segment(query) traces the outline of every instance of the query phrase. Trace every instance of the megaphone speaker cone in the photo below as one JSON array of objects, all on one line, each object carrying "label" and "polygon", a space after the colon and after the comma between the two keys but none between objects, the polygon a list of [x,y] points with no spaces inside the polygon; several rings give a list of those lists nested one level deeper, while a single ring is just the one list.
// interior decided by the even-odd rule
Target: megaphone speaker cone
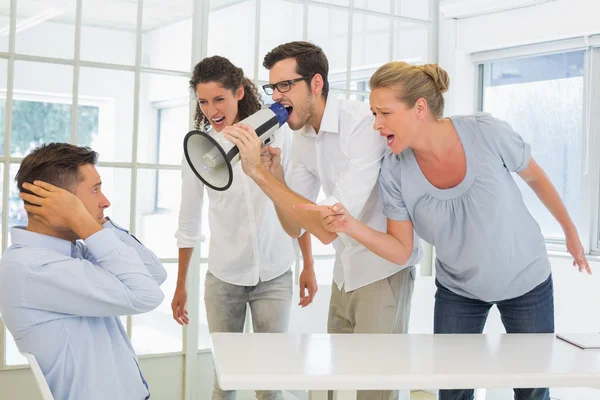
[{"label": "megaphone speaker cone", "polygon": [[231,163],[227,156],[228,149],[235,146],[221,137],[213,137],[208,133],[196,130],[194,130],[185,135],[184,142],[184,154],[187,161],[195,175],[205,184],[209,187],[215,190],[222,191],[226,190],[231,186],[233,179],[233,172]]}]

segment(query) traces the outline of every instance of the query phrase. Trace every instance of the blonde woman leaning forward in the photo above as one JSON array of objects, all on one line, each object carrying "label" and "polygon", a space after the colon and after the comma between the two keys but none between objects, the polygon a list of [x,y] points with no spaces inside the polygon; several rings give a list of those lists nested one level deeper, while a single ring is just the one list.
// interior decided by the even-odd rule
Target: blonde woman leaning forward
[{"label": "blonde woman leaning forward", "polygon": [[[387,223],[387,233],[374,230],[359,222],[340,203],[330,207],[309,205],[296,208],[320,210],[324,226],[329,230],[347,234],[381,256],[401,265],[411,254],[414,227],[416,234],[436,247],[436,284],[434,333],[481,333],[490,308],[495,304],[499,309],[504,327],[508,333],[538,333],[554,331],[553,287],[550,264],[539,225],[525,206],[522,196],[511,173],[516,172],[532,189],[563,228],[569,253],[574,257],[574,266],[591,273],[576,229],[556,190],[542,169],[531,156],[529,144],[506,123],[485,113],[442,118],[444,101],[442,95],[449,88],[448,74],[437,65],[414,66],[401,62],[391,62],[378,69],[370,81],[371,90],[370,103],[375,119],[375,129],[386,138],[390,150],[384,159],[379,180]],[[515,389],[515,400],[549,400],[549,389],[536,389]],[[440,390],[440,400],[473,399],[473,390]]]}]

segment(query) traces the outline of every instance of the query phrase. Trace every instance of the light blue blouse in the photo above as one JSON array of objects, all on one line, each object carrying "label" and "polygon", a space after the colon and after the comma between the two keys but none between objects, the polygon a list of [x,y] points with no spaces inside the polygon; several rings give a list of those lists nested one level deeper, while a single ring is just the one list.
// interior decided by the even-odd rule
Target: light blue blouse
[{"label": "light blue blouse", "polygon": [[485,113],[469,116],[455,116],[450,118],[464,148],[467,164],[467,172],[462,182],[451,189],[439,189],[432,185],[422,172],[410,148],[397,155],[389,152],[384,159],[379,180],[384,202],[384,214],[391,220],[412,220],[417,234],[426,241],[434,245],[436,250],[436,276],[441,284],[456,294],[485,301],[497,301],[521,296],[546,280],[550,273],[550,265],[541,229],[526,207],[521,194],[511,173],[525,170],[531,158],[530,147],[508,124]]}]

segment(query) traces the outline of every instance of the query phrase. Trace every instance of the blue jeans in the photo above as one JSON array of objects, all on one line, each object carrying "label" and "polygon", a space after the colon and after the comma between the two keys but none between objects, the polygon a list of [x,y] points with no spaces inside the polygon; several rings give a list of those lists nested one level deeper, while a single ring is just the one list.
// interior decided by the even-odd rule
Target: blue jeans
[{"label": "blue jeans", "polygon": [[[522,296],[516,298],[492,302],[486,302],[465,297],[455,294],[443,286],[436,280],[437,291],[435,297],[434,324],[434,333],[445,334],[463,334],[482,333],[490,309],[495,303],[500,313],[502,322],[507,333],[554,333],[554,308],[552,275],[547,280]],[[538,388],[536,389],[514,389],[515,395],[515,400],[549,400],[549,388]],[[473,389],[465,389],[463,390],[439,390],[439,400],[471,400],[475,397]]]}]

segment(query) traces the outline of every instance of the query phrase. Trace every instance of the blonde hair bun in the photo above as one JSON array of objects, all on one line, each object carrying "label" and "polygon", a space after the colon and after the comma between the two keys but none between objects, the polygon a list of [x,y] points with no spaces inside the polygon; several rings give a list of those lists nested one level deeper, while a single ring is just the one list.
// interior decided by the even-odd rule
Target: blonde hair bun
[{"label": "blonde hair bun", "polygon": [[449,78],[448,73],[437,64],[426,64],[421,67],[422,71],[428,75],[434,82],[440,93],[444,93],[448,91],[450,82]]},{"label": "blonde hair bun", "polygon": [[373,90],[379,88],[391,88],[395,90],[397,98],[410,107],[414,106],[417,100],[421,98],[425,99],[432,115],[437,118],[442,118],[444,106],[444,99],[442,94],[448,90],[449,86],[449,77],[446,71],[445,71],[436,64],[428,64],[420,66],[412,65],[402,61],[391,61],[381,66],[372,76],[370,80],[370,88]]}]

